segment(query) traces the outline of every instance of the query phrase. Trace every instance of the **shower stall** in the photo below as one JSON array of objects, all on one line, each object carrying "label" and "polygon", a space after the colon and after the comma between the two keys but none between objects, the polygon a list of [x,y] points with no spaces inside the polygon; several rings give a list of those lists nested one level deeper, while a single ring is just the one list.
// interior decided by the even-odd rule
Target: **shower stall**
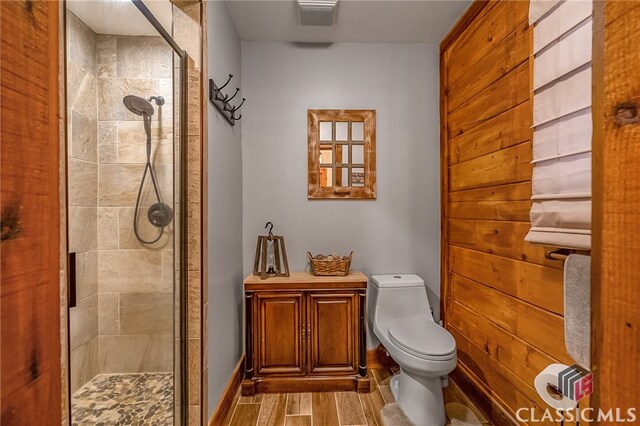
[{"label": "shower stall", "polygon": [[184,336],[185,278],[183,162],[184,96],[186,56],[170,36],[172,6],[169,1],[68,0],[66,14],[67,195],[68,263],[68,348],[69,418],[72,425],[148,424],[169,425],[184,423],[185,340]]}]

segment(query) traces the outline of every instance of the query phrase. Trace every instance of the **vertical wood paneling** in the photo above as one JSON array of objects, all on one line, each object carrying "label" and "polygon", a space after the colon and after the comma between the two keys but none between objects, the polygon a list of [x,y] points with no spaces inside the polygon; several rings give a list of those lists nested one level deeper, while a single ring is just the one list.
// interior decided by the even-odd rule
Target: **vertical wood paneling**
[{"label": "vertical wood paneling", "polygon": [[[640,149],[640,121],[637,116],[640,100],[640,81],[637,76],[640,65],[640,47],[636,41],[636,35],[640,26],[640,3],[629,1],[596,1],[594,5],[594,54],[593,58],[594,106],[594,137],[593,214],[592,313],[592,360],[594,376],[594,407],[606,410],[619,406],[624,414],[629,407],[637,407],[640,400],[640,388],[637,383],[640,372],[640,288],[638,280],[637,254],[640,250]],[[597,424],[618,424],[611,420]]]},{"label": "vertical wood paneling", "polygon": [[531,78],[531,30],[527,24],[528,2],[497,1],[488,4],[471,19],[461,21],[467,27],[453,29],[459,36],[446,38],[441,46],[442,140],[441,145],[443,221],[442,245],[443,295],[445,324],[457,340],[460,365],[455,375],[462,378],[496,424],[511,423],[518,407],[532,407],[539,413],[547,407],[535,392],[533,378],[548,365],[555,362],[572,363],[564,349],[562,263],[544,259],[544,250],[523,241],[529,227],[532,166],[531,130],[532,116],[530,96]]},{"label": "vertical wood paneling", "polygon": [[4,1],[0,3],[1,65],[1,193],[0,198],[1,228],[1,319],[0,368],[2,405],[0,415],[3,425],[59,424],[61,420],[60,315],[60,272],[59,129],[59,3],[46,1]]}]

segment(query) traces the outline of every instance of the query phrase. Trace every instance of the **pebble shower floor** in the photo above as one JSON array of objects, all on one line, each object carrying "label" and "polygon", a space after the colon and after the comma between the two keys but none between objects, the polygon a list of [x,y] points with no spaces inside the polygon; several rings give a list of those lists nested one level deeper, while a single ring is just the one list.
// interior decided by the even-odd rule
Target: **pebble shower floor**
[{"label": "pebble shower floor", "polygon": [[78,390],[72,397],[72,424],[80,426],[137,425],[173,425],[173,373],[137,373],[135,374],[99,374]]}]

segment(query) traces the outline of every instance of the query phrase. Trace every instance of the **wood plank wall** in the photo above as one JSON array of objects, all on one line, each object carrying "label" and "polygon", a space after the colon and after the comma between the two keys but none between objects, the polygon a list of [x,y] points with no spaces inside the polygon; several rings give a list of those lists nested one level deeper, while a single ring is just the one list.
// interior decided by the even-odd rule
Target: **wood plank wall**
[{"label": "wood plank wall", "polygon": [[59,272],[60,268],[59,139],[59,2],[35,1],[0,1],[1,67],[0,77],[1,187],[0,205],[1,215],[1,295],[0,302],[1,320],[0,365],[1,377],[1,425],[18,425],[61,424],[61,373]]},{"label": "wood plank wall", "polygon": [[533,407],[539,412],[547,407],[534,390],[534,377],[549,364],[556,362],[573,363],[564,350],[562,262],[544,259],[544,249],[525,242],[524,238],[529,229],[529,211],[531,204],[532,114],[530,53],[532,32],[528,25],[528,1],[475,2],[459,24],[441,44],[441,114],[443,231],[442,252],[443,309],[446,326],[457,341],[459,364],[455,376],[497,425],[514,422],[516,410],[521,407]]}]

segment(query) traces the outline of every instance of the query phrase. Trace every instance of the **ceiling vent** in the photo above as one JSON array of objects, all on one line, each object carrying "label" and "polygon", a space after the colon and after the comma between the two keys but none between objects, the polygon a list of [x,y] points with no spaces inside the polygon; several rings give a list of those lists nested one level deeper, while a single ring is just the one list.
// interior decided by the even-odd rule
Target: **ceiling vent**
[{"label": "ceiling vent", "polygon": [[300,23],[304,26],[332,26],[334,21],[335,11],[337,6],[338,0],[298,0],[298,2],[300,13]]}]

